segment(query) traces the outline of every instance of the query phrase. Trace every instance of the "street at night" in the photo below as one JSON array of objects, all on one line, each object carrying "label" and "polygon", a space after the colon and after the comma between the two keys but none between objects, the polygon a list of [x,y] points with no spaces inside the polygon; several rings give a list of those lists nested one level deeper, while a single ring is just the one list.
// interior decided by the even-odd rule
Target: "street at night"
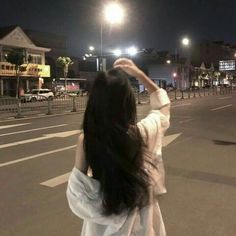
[{"label": "street at night", "polygon": [[[166,169],[166,178],[168,193],[160,197],[159,201],[168,235],[181,236],[185,235],[192,236],[234,236],[236,231],[235,221],[236,209],[236,181],[235,168],[236,128],[235,124],[236,110],[236,93],[224,95],[212,96],[172,102],[172,109],[171,126],[165,136],[163,143],[163,156]],[[69,209],[65,194],[68,176],[74,164],[76,142],[78,130],[80,130],[83,114],[71,114],[67,115],[49,116],[7,121],[0,122],[0,180],[1,194],[0,210],[1,214],[0,221],[0,236],[25,236],[38,235],[49,236],[56,235],[61,236],[68,235],[73,236],[80,235],[82,221],[72,214]],[[149,105],[138,105],[138,119],[145,117],[149,110]]]},{"label": "street at night", "polygon": [[180,1],[162,0],[69,0],[46,1],[32,0],[1,0],[0,29],[0,236],[236,236],[236,49],[235,18],[236,0],[184,0]]}]

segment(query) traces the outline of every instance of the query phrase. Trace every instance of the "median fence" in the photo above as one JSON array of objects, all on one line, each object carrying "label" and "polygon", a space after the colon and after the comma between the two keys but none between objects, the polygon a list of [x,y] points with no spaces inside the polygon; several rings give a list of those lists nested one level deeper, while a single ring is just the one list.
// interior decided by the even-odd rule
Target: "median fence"
[{"label": "median fence", "polygon": [[182,99],[189,99],[193,98],[209,96],[214,95],[224,95],[233,93],[236,89],[232,87],[218,87],[214,88],[205,88],[193,89],[177,90],[173,90],[168,92],[168,94],[170,98],[172,101]]},{"label": "median fence", "polygon": [[[88,98],[88,96],[72,96],[66,95],[61,97],[55,97],[52,99],[40,99],[36,101],[29,102],[25,102],[21,99],[9,98],[0,98],[0,119],[11,118],[20,118],[34,115],[39,116],[55,114],[75,112],[79,112],[83,113],[85,110]],[[215,95],[224,95],[231,94],[236,91],[236,88],[226,88],[223,87],[219,88],[209,88],[181,90],[173,90],[168,92],[169,97],[172,101],[186,99],[191,99],[198,98]],[[146,93],[135,93],[137,104],[145,104],[149,103],[149,95]]]},{"label": "median fence", "polygon": [[27,116],[38,115],[38,116],[45,115],[58,114],[68,112],[66,113],[73,112],[84,112],[86,105],[88,97],[86,96],[81,97],[77,96],[64,96],[51,99],[43,99],[35,101],[29,102],[25,102],[21,99],[7,98],[0,98],[0,119],[11,117],[20,118]]}]

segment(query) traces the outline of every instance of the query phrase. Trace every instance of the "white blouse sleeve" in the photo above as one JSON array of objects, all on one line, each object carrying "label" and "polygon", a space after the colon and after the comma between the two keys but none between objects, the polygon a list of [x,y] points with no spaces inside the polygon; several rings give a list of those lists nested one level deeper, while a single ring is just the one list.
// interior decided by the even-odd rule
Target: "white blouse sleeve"
[{"label": "white blouse sleeve", "polygon": [[157,154],[161,154],[162,138],[163,137],[165,132],[169,127],[170,123],[169,124],[170,116],[170,101],[168,96],[165,90],[161,89],[159,89],[154,92],[150,94],[150,100],[151,110],[147,117],[141,120],[137,125],[140,131],[142,136],[148,147],[149,151],[150,151]]},{"label": "white blouse sleeve", "polygon": [[125,212],[121,215],[112,215],[108,217],[103,215],[103,210],[102,197],[100,191],[100,183],[96,180],[86,175],[79,170],[75,167],[74,167],[71,174],[69,178],[66,195],[70,208],[74,214],[84,220],[88,220],[94,223],[105,225],[111,225],[116,228],[120,228],[124,223],[128,214]]}]

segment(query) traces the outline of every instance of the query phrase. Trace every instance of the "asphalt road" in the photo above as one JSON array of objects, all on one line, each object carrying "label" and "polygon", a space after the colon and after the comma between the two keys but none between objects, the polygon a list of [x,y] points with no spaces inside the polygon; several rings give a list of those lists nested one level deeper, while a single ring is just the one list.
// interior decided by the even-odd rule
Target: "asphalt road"
[{"label": "asphalt road", "polygon": [[[166,177],[168,193],[160,198],[160,204],[165,223],[168,236],[236,236],[236,230],[236,133],[236,94],[231,95],[212,96],[180,101],[172,103],[171,126],[166,135],[163,156],[166,168]],[[41,117],[0,122],[0,236],[73,236],[80,235],[81,221],[70,212],[65,196],[66,182],[69,173],[73,167],[75,147],[77,137],[76,133],[80,128],[83,114],[72,114],[47,117]],[[138,115],[139,119],[145,116],[149,109],[148,105],[141,105],[138,109]]]}]

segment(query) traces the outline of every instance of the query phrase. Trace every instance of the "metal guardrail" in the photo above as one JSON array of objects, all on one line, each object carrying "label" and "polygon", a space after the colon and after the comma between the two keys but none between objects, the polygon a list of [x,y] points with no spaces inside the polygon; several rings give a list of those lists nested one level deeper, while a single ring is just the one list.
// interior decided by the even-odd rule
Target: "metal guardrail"
[{"label": "metal guardrail", "polygon": [[229,94],[233,93],[236,89],[231,87],[220,87],[216,88],[209,88],[195,89],[179,90],[175,90],[168,92],[168,94],[171,100],[186,99],[194,98],[199,97],[203,97],[213,95],[222,95]]},{"label": "metal guardrail", "polygon": [[[20,99],[10,98],[4,99],[0,99],[0,118],[11,117],[20,118],[24,116],[33,115],[52,114],[56,114],[64,112],[84,112],[88,100],[88,96],[72,96],[67,95],[59,97],[54,97],[51,101],[51,99],[46,100],[46,98],[32,102],[24,102]],[[229,87],[227,88],[222,87],[220,88],[216,88],[192,90],[191,89],[185,90],[177,90],[169,91],[168,94],[172,101],[182,99],[188,99],[207,96],[214,95],[223,95],[230,94],[236,92],[236,88]],[[135,93],[136,100],[137,104],[144,104],[150,102],[148,93],[140,93],[142,94]]]},{"label": "metal guardrail", "polygon": [[73,97],[69,96],[65,96],[61,97],[58,97],[53,99],[49,99],[39,100],[31,102],[25,102],[20,99],[0,99],[0,117],[4,117],[15,116],[16,118],[20,118],[24,116],[35,114],[51,114],[65,112],[82,112],[85,110],[87,102],[87,96],[82,97],[74,96]]}]

